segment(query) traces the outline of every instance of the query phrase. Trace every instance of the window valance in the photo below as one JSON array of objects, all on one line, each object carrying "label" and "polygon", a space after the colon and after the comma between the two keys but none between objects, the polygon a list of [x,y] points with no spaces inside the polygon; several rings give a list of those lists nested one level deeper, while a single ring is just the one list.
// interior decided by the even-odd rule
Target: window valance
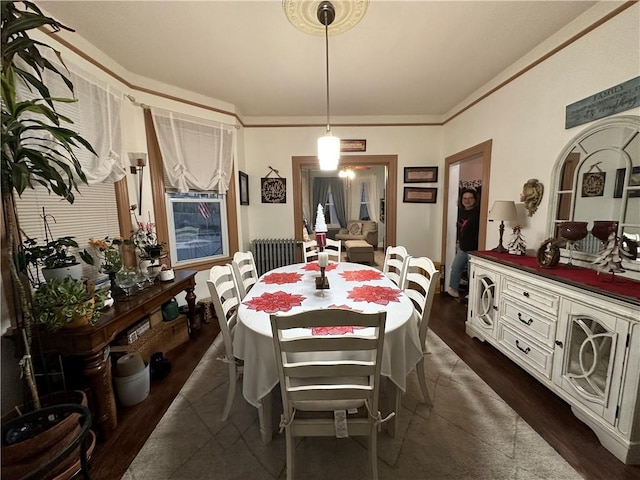
[{"label": "window valance", "polygon": [[193,191],[226,193],[231,177],[235,136],[235,128],[230,125],[169,111],[152,108],[151,111],[165,170],[165,182],[167,187],[182,193]]},{"label": "window valance", "polygon": [[[77,102],[57,103],[55,108],[59,114],[70,119],[73,123],[65,126],[78,132],[89,142],[96,152],[97,156],[83,148],[75,148],[74,151],[90,185],[105,182],[114,182],[124,177],[126,173],[122,158],[122,143],[121,110],[122,92],[95,78],[75,65],[67,63],[64,67],[55,56],[48,55],[47,59],[69,78],[75,88],[73,94],[58,75],[46,70],[43,75],[44,83],[48,86],[51,96],[55,98],[75,98]],[[22,100],[33,98],[34,94],[26,86],[18,86],[18,98]],[[34,143],[48,142],[46,138],[33,138]],[[37,133],[47,135],[43,132]]]}]

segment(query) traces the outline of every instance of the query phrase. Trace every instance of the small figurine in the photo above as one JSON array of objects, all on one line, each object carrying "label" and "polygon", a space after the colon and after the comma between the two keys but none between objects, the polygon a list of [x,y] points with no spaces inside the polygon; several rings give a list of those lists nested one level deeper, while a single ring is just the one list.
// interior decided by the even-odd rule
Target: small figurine
[{"label": "small figurine", "polygon": [[510,243],[507,245],[509,253],[515,255],[526,255],[526,244],[523,236],[521,232],[521,226],[517,225],[513,227],[512,234],[513,235]]}]

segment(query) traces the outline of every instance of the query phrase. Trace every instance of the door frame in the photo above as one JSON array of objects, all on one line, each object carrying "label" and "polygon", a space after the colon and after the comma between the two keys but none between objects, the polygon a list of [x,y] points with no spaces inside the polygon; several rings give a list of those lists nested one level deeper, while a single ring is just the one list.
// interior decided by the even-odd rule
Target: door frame
[{"label": "door frame", "polygon": [[[397,202],[397,155],[347,155],[340,158],[340,167],[371,166],[386,166],[385,193],[385,241],[387,245],[395,245],[396,240]],[[302,204],[302,168],[318,166],[318,160],[316,156],[293,156],[292,161],[294,225],[294,237],[298,240],[302,240],[303,219]]]},{"label": "door frame", "polygon": [[[483,164],[482,173],[482,193],[480,203],[479,234],[478,237],[478,250],[484,250],[486,245],[486,237],[488,210],[488,205],[490,178],[492,139],[486,141],[445,158],[445,166],[443,214],[441,250],[441,257],[445,273],[448,267],[446,264],[447,234],[447,207],[450,201],[449,186],[449,173],[452,165],[466,161],[471,160],[481,159]],[[455,201],[457,202],[458,192],[455,192]]]}]

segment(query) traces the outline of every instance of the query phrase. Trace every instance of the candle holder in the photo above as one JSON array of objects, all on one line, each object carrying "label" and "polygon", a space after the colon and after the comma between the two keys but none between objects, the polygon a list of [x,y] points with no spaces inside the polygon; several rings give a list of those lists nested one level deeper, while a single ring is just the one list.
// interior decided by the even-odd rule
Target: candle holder
[{"label": "candle holder", "polygon": [[321,290],[328,289],[330,288],[328,279],[325,275],[325,272],[326,268],[324,267],[320,267],[321,276],[315,278],[316,285],[316,289]]}]

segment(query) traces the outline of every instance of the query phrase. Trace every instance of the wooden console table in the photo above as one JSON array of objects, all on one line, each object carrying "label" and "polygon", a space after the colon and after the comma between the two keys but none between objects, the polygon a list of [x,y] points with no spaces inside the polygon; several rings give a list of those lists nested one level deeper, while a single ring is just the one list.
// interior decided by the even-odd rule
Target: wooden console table
[{"label": "wooden console table", "polygon": [[146,316],[155,311],[172,298],[184,291],[189,309],[189,323],[191,332],[198,330],[200,326],[195,313],[196,297],[194,293],[196,270],[182,270],[176,272],[174,281],[158,283],[125,301],[118,301],[111,307],[103,311],[96,325],[69,330],[59,330],[55,332],[45,332],[41,335],[43,351],[78,357],[82,362],[82,372],[88,382],[93,401],[94,424],[103,440],[117,427],[117,416],[115,398],[113,392],[109,345],[117,335]]}]

